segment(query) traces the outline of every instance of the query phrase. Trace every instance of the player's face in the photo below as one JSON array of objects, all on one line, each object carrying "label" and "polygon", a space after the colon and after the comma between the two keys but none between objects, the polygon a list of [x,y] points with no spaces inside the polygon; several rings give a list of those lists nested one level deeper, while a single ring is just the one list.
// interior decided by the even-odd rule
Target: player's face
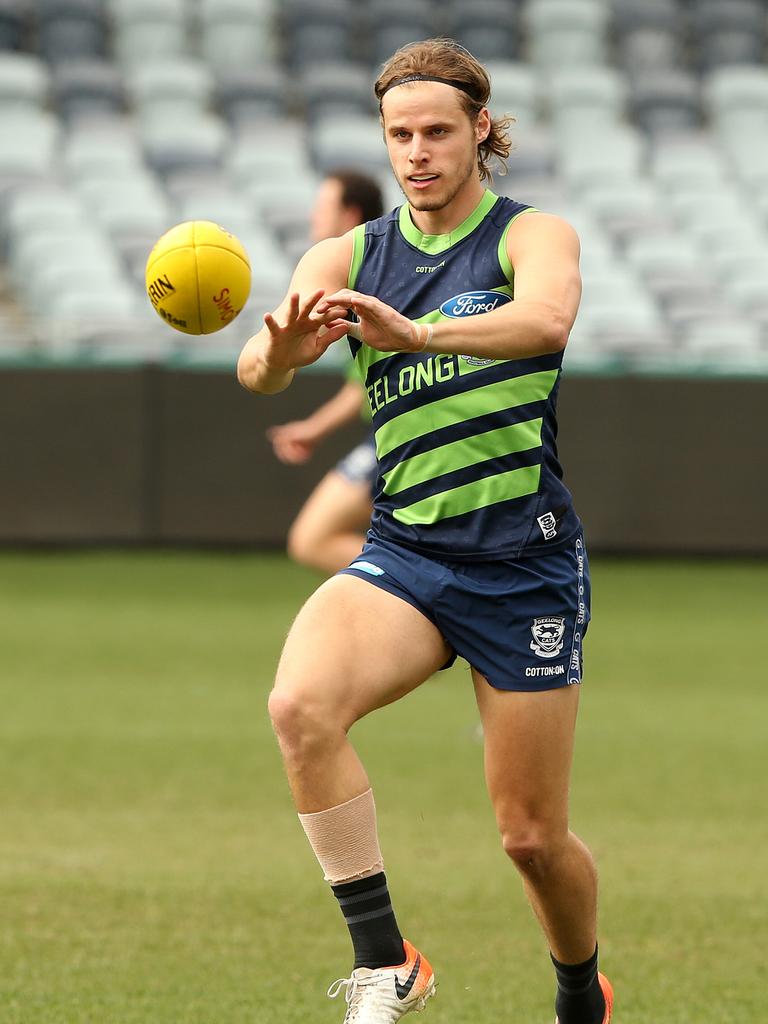
[{"label": "player's face", "polygon": [[311,238],[314,243],[340,235],[347,230],[344,215],[344,208],[342,202],[342,185],[340,181],[334,178],[327,178],[320,185],[317,192],[311,214]]},{"label": "player's face", "polygon": [[490,127],[486,110],[481,113],[477,123],[473,124],[462,106],[457,90],[443,83],[419,82],[396,87],[384,95],[382,106],[385,137],[389,155],[396,178],[412,208],[419,211],[439,211],[449,205],[469,182],[478,180],[477,145],[487,134]]}]

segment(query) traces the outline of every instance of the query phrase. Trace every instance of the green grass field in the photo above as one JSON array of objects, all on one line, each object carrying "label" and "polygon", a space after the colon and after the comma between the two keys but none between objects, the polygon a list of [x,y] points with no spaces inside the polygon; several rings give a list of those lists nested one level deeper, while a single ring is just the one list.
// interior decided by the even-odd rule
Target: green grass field
[{"label": "green grass field", "polygon": [[[327,984],[348,972],[350,949],[344,926],[292,811],[264,705],[289,620],[317,581],[279,557],[163,553],[5,554],[0,562],[0,1021],[18,1024],[340,1024],[344,1002],[325,999]],[[741,1024],[766,1020],[768,909],[766,898],[766,675],[764,651],[768,565],[595,561],[593,622],[589,634],[574,780],[573,824],[596,852],[602,879],[601,958],[617,989],[616,1024]],[[553,981],[545,947],[525,903],[514,871],[501,852],[482,782],[481,752],[468,672],[462,665],[356,727],[355,736],[376,788],[385,858],[401,926],[429,954],[440,978],[439,995],[422,1019],[436,1024],[552,1024]]]}]

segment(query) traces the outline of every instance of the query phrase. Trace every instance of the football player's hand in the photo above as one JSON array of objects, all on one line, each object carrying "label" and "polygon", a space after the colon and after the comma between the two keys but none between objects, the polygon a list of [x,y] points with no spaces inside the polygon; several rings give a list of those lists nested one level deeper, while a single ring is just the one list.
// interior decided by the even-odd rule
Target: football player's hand
[{"label": "football player's hand", "polygon": [[427,338],[426,326],[412,321],[378,299],[349,289],[342,289],[321,300],[317,305],[317,314],[327,316],[336,308],[341,307],[352,310],[358,318],[358,323],[345,319],[335,319],[328,322],[328,329],[335,331],[343,326],[346,332],[370,347],[382,351],[395,351],[416,352],[424,350]]},{"label": "football player's hand", "polygon": [[269,334],[262,347],[262,360],[269,371],[286,371],[308,365],[317,361],[331,345],[347,333],[347,328],[340,318],[346,315],[347,307],[323,300],[321,311],[319,303],[325,293],[322,289],[315,292],[303,301],[298,293],[292,293],[280,323],[273,312],[264,314],[264,321]]},{"label": "football player's hand", "polygon": [[305,419],[275,426],[267,430],[267,436],[271,443],[276,457],[282,462],[295,465],[307,462],[312,456],[319,440],[317,433]]}]

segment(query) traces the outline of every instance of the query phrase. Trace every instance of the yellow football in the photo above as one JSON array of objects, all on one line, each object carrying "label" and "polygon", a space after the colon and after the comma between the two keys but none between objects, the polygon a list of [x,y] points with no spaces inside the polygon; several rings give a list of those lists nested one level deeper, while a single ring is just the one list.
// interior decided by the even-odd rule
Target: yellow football
[{"label": "yellow football", "polygon": [[211,221],[188,221],[173,227],[160,238],[150,252],[145,269],[145,278],[147,294],[155,310],[164,321],[176,330],[192,335],[211,334],[223,328],[238,316],[247,300],[251,284],[251,271],[247,253],[238,238]]}]

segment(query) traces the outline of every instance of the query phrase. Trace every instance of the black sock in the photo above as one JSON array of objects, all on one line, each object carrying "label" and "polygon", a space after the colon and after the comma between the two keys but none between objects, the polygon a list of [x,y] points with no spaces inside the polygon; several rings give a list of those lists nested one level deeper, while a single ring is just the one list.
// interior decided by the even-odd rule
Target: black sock
[{"label": "black sock", "polygon": [[385,874],[381,872],[373,876],[332,886],[334,894],[338,900],[347,924],[353,944],[355,961],[354,968],[362,967],[375,968],[401,965],[405,959],[402,936],[399,931],[389,895]]},{"label": "black sock", "polygon": [[602,1024],[605,1013],[605,998],[602,992],[597,975],[598,963],[598,947],[590,959],[581,964],[571,965],[562,964],[551,956],[556,972],[558,989],[556,1000],[556,1011],[559,1024]]}]

